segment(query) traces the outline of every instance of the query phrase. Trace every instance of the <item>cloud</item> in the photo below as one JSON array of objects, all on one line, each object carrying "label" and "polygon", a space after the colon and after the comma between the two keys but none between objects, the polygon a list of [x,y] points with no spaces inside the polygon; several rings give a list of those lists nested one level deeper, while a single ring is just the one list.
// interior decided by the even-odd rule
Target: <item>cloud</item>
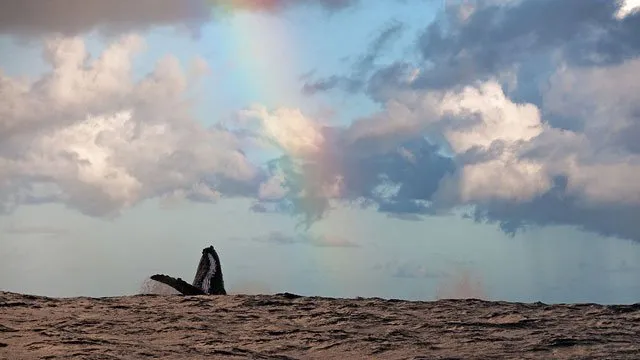
[{"label": "cloud", "polygon": [[284,186],[285,179],[283,174],[279,173],[276,173],[269,178],[266,182],[261,183],[259,189],[258,198],[262,200],[278,200],[283,198],[286,194],[286,189]]},{"label": "cloud", "polygon": [[516,204],[499,201],[489,202],[478,208],[475,218],[498,222],[502,228],[511,233],[521,227],[529,225],[556,225],[567,224],[606,235],[640,240],[640,229],[633,221],[640,213],[640,155],[635,135],[640,125],[637,83],[630,80],[640,67],[638,59],[631,59],[622,63],[603,66],[563,66],[553,73],[542,93],[542,109],[549,119],[547,128],[537,137],[525,145],[518,158],[542,164],[549,188],[525,203]]},{"label": "cloud", "polygon": [[[264,199],[258,207],[261,212],[272,210],[302,215],[304,224],[310,226],[313,222],[322,218],[332,207],[332,203],[345,201],[362,206],[375,206],[382,212],[414,214],[428,212],[428,203],[438,187],[439,182],[447,173],[452,173],[455,167],[450,159],[438,153],[438,149],[422,136],[410,137],[390,146],[378,140],[362,139],[353,141],[348,137],[349,133],[347,129],[325,126],[319,130],[323,141],[321,145],[308,152],[291,151],[270,162],[267,171],[278,180],[278,196],[271,199]],[[276,117],[273,122],[286,126],[288,117]],[[273,179],[262,184],[262,188],[271,187]],[[282,113],[276,110],[273,114]]]},{"label": "cloud", "polygon": [[[449,90],[416,89],[396,92],[383,111],[355,122],[347,128],[322,127],[323,143],[310,152],[292,152],[271,163],[269,171],[276,174],[278,195],[260,204],[264,212],[275,202],[275,210],[302,214],[308,226],[325,215],[335,202],[345,201],[363,206],[372,206],[395,217],[411,217],[449,212],[462,206],[474,208],[471,217],[478,221],[496,222],[509,234],[531,225],[571,225],[606,235],[640,239],[631,219],[637,215],[640,202],[640,159],[631,136],[625,141],[616,139],[634,129],[638,121],[635,108],[635,83],[622,78],[634,69],[634,62],[597,67],[581,67],[577,76],[568,68],[551,77],[545,98],[559,97],[582,104],[598,104],[598,110],[573,107],[560,108],[550,100],[544,112],[587,111],[580,119],[588,124],[579,132],[555,127],[543,117],[543,111],[533,103],[518,103],[508,97],[499,82],[492,80]],[[566,76],[580,82],[581,91],[562,91]],[[615,81],[619,85],[620,97],[608,91]],[[273,121],[284,125],[286,116]]]},{"label": "cloud", "polygon": [[335,75],[324,78],[313,80],[308,76],[303,77],[306,81],[303,85],[302,90],[303,94],[310,95],[338,88],[351,92],[361,90],[372,70],[374,70],[375,62],[382,53],[390,47],[397,38],[401,35],[404,30],[404,24],[398,21],[392,21],[385,26],[371,43],[366,53],[358,59],[352,66],[350,75]]},{"label": "cloud", "polygon": [[204,76],[202,60],[195,61],[188,77],[176,58],[168,56],[158,61],[154,69],[139,80],[134,80],[131,71],[132,58],[142,45],[142,40],[135,36],[125,36],[115,40],[97,59],[89,57],[82,38],[53,38],[45,44],[45,57],[51,68],[37,80],[25,81],[0,74],[0,208],[9,211],[22,204],[48,202],[62,202],[87,214],[103,216],[110,216],[145,199],[175,193],[195,199],[213,200],[221,193],[235,195],[238,189],[258,191],[252,182],[260,173],[243,155],[237,138],[231,133],[222,129],[206,129],[193,118],[186,94],[198,76]]},{"label": "cloud", "polygon": [[615,1],[583,0],[556,1],[552,0],[521,0],[515,1],[478,1],[472,12],[462,22],[449,19],[430,24],[420,38],[420,51],[424,59],[433,64],[415,81],[415,86],[434,88],[450,87],[459,84],[465,84],[477,80],[485,80],[505,70],[514,70],[545,61],[553,56],[560,56],[572,64],[595,64],[618,63],[635,56],[640,48],[640,43],[635,35],[640,27],[640,17],[633,12],[622,19],[615,18],[621,4]]},{"label": "cloud", "polygon": [[[324,151],[322,157],[306,160],[297,173],[305,188],[327,174],[340,174],[343,181],[339,199],[376,205],[379,210],[395,216],[446,213],[458,208],[472,209],[469,216],[477,221],[495,222],[510,235],[528,226],[569,225],[606,235],[640,240],[640,228],[631,220],[640,215],[640,149],[637,144],[640,127],[640,92],[634,75],[640,70],[640,44],[636,35],[640,29],[640,12],[629,11],[636,3],[592,0],[480,0],[448,4],[446,12],[420,34],[416,49],[421,55],[421,62],[409,63],[402,60],[377,68],[364,78],[366,85],[350,91],[362,91],[382,107],[380,111],[356,120],[349,127],[332,130],[334,141],[327,142],[336,152]],[[386,171],[363,165],[369,161],[381,161]],[[428,143],[429,150],[422,154],[411,146]],[[333,163],[332,173],[318,163]],[[302,176],[306,172],[317,172],[315,176]],[[324,90],[336,88],[325,82]],[[421,162],[425,158],[438,160]]]},{"label": "cloud", "polygon": [[187,0],[183,1],[163,0],[138,0],[134,1],[120,0],[101,1],[97,0],[5,0],[0,3],[0,34],[28,36],[37,36],[57,33],[68,36],[77,35],[95,30],[99,30],[109,33],[125,33],[144,30],[153,26],[183,25],[195,30],[212,19],[213,15],[226,10],[275,11],[290,6],[311,5],[316,4],[330,10],[337,10],[351,5],[354,0],[250,0],[246,1],[216,0]]},{"label": "cloud", "polygon": [[[542,88],[542,108],[545,113],[552,115],[563,120],[559,122],[552,120],[552,125],[583,133],[600,146],[606,146],[621,145],[627,151],[634,153],[639,153],[640,149],[636,140],[636,135],[640,135],[640,129],[637,118],[640,113],[640,106],[637,102],[640,85],[631,75],[640,71],[640,58],[634,58],[617,65],[603,66],[584,66],[580,67],[562,66],[552,73],[546,86]],[[604,133],[610,136],[599,136]]]},{"label": "cloud", "polygon": [[[491,81],[450,91],[418,90],[401,93],[388,103],[385,111],[375,116],[357,122],[346,132],[352,141],[374,138],[377,143],[403,137],[416,132],[441,141],[454,160],[456,170],[442,180],[442,175],[434,175],[439,181],[437,190],[432,199],[437,207],[454,207],[473,204],[480,215],[476,219],[487,217],[496,220],[496,215],[501,214],[509,218],[522,213],[513,208],[520,206],[524,209],[535,204],[538,211],[556,214],[541,204],[549,200],[548,206],[558,207],[558,202],[568,202],[562,208],[572,212],[558,217],[552,224],[568,224],[609,235],[637,238],[637,232],[631,232],[620,224],[618,231],[602,222],[613,221],[612,217],[604,216],[594,222],[589,216],[581,220],[579,214],[592,213],[596,208],[605,213],[631,212],[621,218],[628,218],[635,214],[639,205],[640,156],[634,150],[635,142],[623,136],[636,128],[638,121],[634,89],[636,85],[629,82],[618,82],[619,98],[607,86],[617,80],[615,73],[630,75],[629,63],[590,70],[605,73],[591,76],[589,70],[581,69],[576,91],[558,89],[567,73],[563,72],[551,81],[546,95],[549,99],[562,98],[561,104],[583,104],[579,106],[559,107],[550,100],[545,112],[564,110],[568,114],[577,116],[583,123],[581,132],[557,128],[543,119],[541,110],[532,103],[516,103],[507,97],[499,83]],[[517,222],[545,225],[545,215],[535,216],[528,214],[529,218],[523,217]],[[565,179],[563,186],[558,187],[558,179]],[[514,219],[504,219],[507,223],[514,224]],[[585,114],[573,114],[576,110]],[[599,89],[592,93],[588,89]]]},{"label": "cloud", "polygon": [[248,109],[242,110],[238,114],[241,121],[251,121],[253,118],[259,122],[260,132],[266,140],[270,142],[284,152],[294,154],[297,156],[304,156],[318,152],[324,144],[324,139],[319,124],[306,117],[302,113],[299,109],[283,108],[279,108],[270,113],[265,106],[256,105]]},{"label": "cloud", "polygon": [[636,12],[640,11],[640,1],[638,0],[622,0],[621,3],[619,10],[616,13],[616,18],[621,19],[622,19]]},{"label": "cloud", "polygon": [[332,235],[324,235],[316,236],[308,234],[302,235],[288,235],[278,231],[274,231],[264,236],[252,238],[254,241],[272,243],[284,245],[299,244],[305,244],[317,247],[342,247],[347,248],[358,247],[360,246],[356,243],[344,238]]},{"label": "cloud", "polygon": [[[503,178],[486,179],[483,173],[492,174],[491,167],[507,167],[520,181],[531,173],[536,172],[535,165],[516,161],[514,153],[524,141],[528,141],[537,136],[544,130],[539,111],[533,104],[516,104],[506,97],[500,85],[495,80],[457,90],[447,91],[412,91],[400,93],[386,103],[386,108],[376,115],[356,121],[347,131],[347,137],[354,142],[374,139],[378,142],[401,141],[418,133],[428,137],[454,155],[458,155],[461,162],[467,161],[466,173],[462,174],[462,179],[467,185],[468,198],[482,197],[482,194],[475,194],[474,186],[480,182],[493,182],[507,192],[511,178]],[[478,151],[479,149],[492,150],[491,156],[479,157],[466,156]],[[492,145],[500,145],[496,148],[491,149]],[[486,184],[479,187],[487,188]],[[492,191],[502,191],[496,188]]]},{"label": "cloud", "polygon": [[[390,22],[347,73],[314,80],[305,76],[307,93],[336,89],[366,93],[381,109],[346,126],[329,126],[294,107],[269,109],[259,104],[239,112],[233,131],[221,125],[206,129],[193,118],[186,94],[209,71],[203,59],[195,59],[188,70],[173,57],[162,58],[151,72],[136,80],[131,75],[132,57],[145,45],[136,35],[117,38],[98,58],[90,58],[80,37],[50,37],[43,50],[51,69],[33,82],[0,74],[0,211],[7,212],[23,204],[60,202],[90,215],[109,216],[148,198],[213,202],[224,196],[247,196],[256,199],[250,210],[257,212],[286,212],[301,216],[303,225],[309,226],[337,204],[372,207],[392,217],[410,219],[468,209],[467,216],[477,221],[496,223],[510,235],[528,226],[569,225],[606,235],[640,240],[640,146],[640,94],[636,75],[640,70],[640,13],[632,10],[636,3],[592,0],[482,0],[449,4],[446,13],[424,28],[415,44],[420,60],[410,63],[402,59],[381,67],[375,62],[406,26]],[[5,33],[80,32],[99,27],[123,30],[157,24],[204,21],[197,16],[144,14],[144,22],[131,10],[126,22],[110,11],[59,22],[55,10],[47,21],[1,22]],[[276,149],[278,156],[261,169],[248,161],[242,148],[249,142]],[[265,240],[284,244],[304,242],[315,246],[349,244],[333,237],[303,238],[271,233]],[[247,9],[272,11],[295,2],[246,2]],[[308,1],[298,3],[315,3],[337,10],[351,1]],[[158,2],[153,11],[163,12],[163,2]],[[22,9],[26,12],[33,3],[27,2]],[[92,7],[93,1],[77,7]]]}]

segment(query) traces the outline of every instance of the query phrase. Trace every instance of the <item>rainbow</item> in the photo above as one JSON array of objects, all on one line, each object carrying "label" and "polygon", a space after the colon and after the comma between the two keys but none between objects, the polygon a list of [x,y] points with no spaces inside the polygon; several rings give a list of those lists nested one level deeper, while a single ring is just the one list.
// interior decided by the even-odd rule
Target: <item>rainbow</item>
[{"label": "rainbow", "polygon": [[210,0],[210,3],[214,6],[226,11],[239,10],[237,9],[248,10],[271,11],[276,10],[282,6],[282,0]]},{"label": "rainbow", "polygon": [[[299,61],[296,40],[283,17],[272,19],[264,15],[281,9],[286,2],[281,0],[208,0],[211,7],[211,16],[224,23],[231,31],[233,40],[230,57],[236,60],[229,66],[242,77],[238,83],[234,83],[252,103],[258,103],[272,109],[282,107],[297,108],[303,100],[298,87],[286,82],[282,79],[291,79],[292,72],[298,68]],[[318,179],[327,180],[327,187],[335,186],[333,177],[336,173],[335,155],[323,147],[319,149],[318,154],[310,159],[302,159],[298,153],[279,146],[284,156],[267,161],[267,166],[273,169],[278,168],[284,175],[285,186],[291,191],[285,199],[290,203],[292,212],[305,218],[302,222],[306,230],[313,223],[322,217],[324,210],[328,208],[331,196],[324,196],[324,189],[318,188]],[[303,164],[307,161],[312,161],[319,165],[320,173],[310,173]],[[306,196],[297,196],[304,191]]]},{"label": "rainbow", "polygon": [[238,85],[242,87],[245,94],[255,102],[263,104],[269,107],[290,106],[300,99],[298,92],[286,87],[282,80],[291,77],[291,72],[298,63],[295,40],[291,32],[286,26],[286,22],[265,17],[265,13],[274,12],[283,6],[283,0],[209,0],[211,5],[211,16],[217,18],[226,18],[230,20],[226,24],[232,29],[234,44],[232,56],[236,61],[229,66],[245,76],[243,81]]}]

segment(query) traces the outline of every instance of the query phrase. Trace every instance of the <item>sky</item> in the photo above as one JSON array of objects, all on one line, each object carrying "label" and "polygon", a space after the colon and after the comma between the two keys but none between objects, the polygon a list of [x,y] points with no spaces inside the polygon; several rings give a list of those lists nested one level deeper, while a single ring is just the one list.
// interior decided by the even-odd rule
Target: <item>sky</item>
[{"label": "sky", "polygon": [[453,297],[544,303],[636,303],[640,297],[640,40],[640,1],[590,0],[157,0],[123,1],[49,0],[5,0],[0,5],[0,290],[59,297],[132,295],[143,292],[151,274],[164,273],[192,280],[202,248],[213,244],[220,255],[228,293],[292,293],[337,297],[374,297],[426,300]]}]

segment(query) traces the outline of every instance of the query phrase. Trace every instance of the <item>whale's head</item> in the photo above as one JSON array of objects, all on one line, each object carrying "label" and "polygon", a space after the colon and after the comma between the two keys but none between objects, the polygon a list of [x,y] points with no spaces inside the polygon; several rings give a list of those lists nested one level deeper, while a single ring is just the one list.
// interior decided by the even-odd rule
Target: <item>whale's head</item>
[{"label": "whale's head", "polygon": [[224,286],[220,261],[219,257],[213,246],[202,249],[202,254],[193,283],[193,285],[203,290],[207,294],[226,294]]}]

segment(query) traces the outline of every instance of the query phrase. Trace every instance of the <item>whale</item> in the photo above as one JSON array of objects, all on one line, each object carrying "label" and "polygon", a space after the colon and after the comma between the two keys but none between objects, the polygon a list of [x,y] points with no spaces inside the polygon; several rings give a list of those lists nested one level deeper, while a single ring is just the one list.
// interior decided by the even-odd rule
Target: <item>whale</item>
[{"label": "whale", "polygon": [[226,295],[220,259],[214,247],[210,246],[203,249],[193,282],[190,284],[182,279],[163,274],[156,274],[149,277],[153,280],[162,283],[171,287],[183,295]]}]

